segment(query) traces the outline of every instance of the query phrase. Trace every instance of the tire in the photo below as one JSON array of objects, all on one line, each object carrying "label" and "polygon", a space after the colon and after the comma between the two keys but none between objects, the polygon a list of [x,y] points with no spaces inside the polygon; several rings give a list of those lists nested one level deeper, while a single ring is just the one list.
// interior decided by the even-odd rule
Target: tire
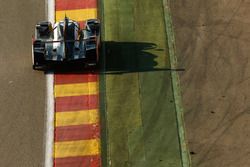
[{"label": "tire", "polygon": [[[35,40],[32,46],[32,66],[34,70],[44,70],[45,61],[44,56],[44,52],[45,48],[44,43],[41,43],[43,42],[37,40],[36,42]],[[41,48],[43,49],[38,49]]]},{"label": "tire", "polygon": [[92,63],[92,64],[97,62],[97,54],[96,49],[92,49],[92,50],[87,51],[87,54],[86,52],[88,59],[88,61]]},{"label": "tire", "polygon": [[44,70],[45,69],[45,65],[43,55],[41,54],[35,54],[33,57],[33,69],[36,70]]},{"label": "tire", "polygon": [[40,66],[36,65],[33,65],[33,70],[45,70],[45,66],[43,65],[38,65]]}]

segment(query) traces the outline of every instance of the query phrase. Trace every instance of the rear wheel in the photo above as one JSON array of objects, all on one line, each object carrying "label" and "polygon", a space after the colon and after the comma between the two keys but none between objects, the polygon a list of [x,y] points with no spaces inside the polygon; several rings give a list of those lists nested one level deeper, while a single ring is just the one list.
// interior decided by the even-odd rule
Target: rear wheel
[{"label": "rear wheel", "polygon": [[36,70],[44,70],[45,68],[44,60],[42,59],[43,57],[43,55],[35,55],[33,58],[33,69]]},{"label": "rear wheel", "polygon": [[86,55],[87,55],[88,62],[89,66],[96,67],[98,61],[97,56],[96,49],[92,49],[92,50],[87,51]]},{"label": "rear wheel", "polygon": [[45,66],[44,52],[45,48],[44,43],[43,43],[40,41],[36,41],[33,43],[32,50],[32,57],[33,69],[36,70],[43,70]]}]

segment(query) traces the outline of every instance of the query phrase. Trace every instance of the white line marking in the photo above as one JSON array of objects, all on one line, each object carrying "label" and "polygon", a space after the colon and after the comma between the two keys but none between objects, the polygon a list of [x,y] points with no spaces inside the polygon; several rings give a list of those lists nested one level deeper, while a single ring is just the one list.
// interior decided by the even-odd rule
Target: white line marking
[{"label": "white line marking", "polygon": [[53,147],[54,143],[54,74],[52,73],[48,73],[50,74],[46,74],[46,99],[47,97],[46,104],[46,133],[45,137],[46,142],[45,147],[45,167],[53,167],[53,155],[54,151]]},{"label": "white line marking", "polygon": [[[54,147],[53,149],[54,141],[54,73],[52,72],[46,74],[46,99],[47,97],[46,104],[46,127],[45,142],[46,140],[45,147],[45,167],[53,167],[53,161]],[[55,20],[55,0],[45,0],[45,11],[47,15],[49,21],[53,24]]]},{"label": "white line marking", "polygon": [[47,0],[47,4],[48,16],[48,21],[50,21],[53,25],[55,21],[55,0]]}]

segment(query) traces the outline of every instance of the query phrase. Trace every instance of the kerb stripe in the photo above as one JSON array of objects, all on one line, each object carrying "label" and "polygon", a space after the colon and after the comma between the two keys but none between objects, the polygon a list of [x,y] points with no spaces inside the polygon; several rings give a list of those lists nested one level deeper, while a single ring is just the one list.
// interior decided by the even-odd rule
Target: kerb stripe
[{"label": "kerb stripe", "polygon": [[66,84],[79,83],[92,82],[96,82],[98,80],[98,76],[95,74],[56,74],[55,77],[55,84]]},{"label": "kerb stripe", "polygon": [[99,114],[97,109],[94,109],[90,110],[75,111],[69,112],[56,112],[55,120],[55,124],[57,127],[62,126],[70,126],[75,125],[88,124],[99,123]]},{"label": "kerb stripe", "polygon": [[96,155],[100,154],[100,143],[99,139],[93,139],[91,140],[83,140],[71,141],[59,142],[55,142],[54,147],[54,153],[55,153],[54,157],[57,158],[73,157],[78,156],[83,156]]},{"label": "kerb stripe", "polygon": [[56,0],[56,11],[65,10],[82,9],[93,8],[97,8],[97,4],[96,0]]},{"label": "kerb stripe", "polygon": [[56,167],[100,167],[101,162],[100,157],[99,155],[92,155],[94,156],[90,156],[74,157],[60,158],[56,158],[54,161]]},{"label": "kerb stripe", "polygon": [[99,103],[98,105],[99,100],[99,96],[97,94],[95,95],[88,95],[68,97],[60,97],[56,98],[56,105],[55,103],[56,112],[74,111],[84,110],[95,109],[99,107]]},{"label": "kerb stripe", "polygon": [[88,124],[84,125],[77,125],[73,126],[57,127],[55,129],[55,142],[67,141],[84,140],[95,139],[100,137],[100,128],[99,124]]},{"label": "kerb stripe", "polygon": [[96,94],[100,93],[98,91],[98,84],[100,83],[94,82],[86,82],[88,83],[83,83],[67,84],[55,85],[54,89],[55,95],[55,97],[59,97],[74,96],[89,95]]},{"label": "kerb stripe", "polygon": [[[54,133],[54,167],[101,167],[100,132],[99,103],[99,75],[84,72],[76,73],[72,73],[55,74],[54,81],[55,115],[54,126],[55,124]],[[63,20],[65,16],[73,20],[78,22],[81,28],[84,28],[86,20],[97,18],[97,0],[55,0],[55,21],[57,22]]]},{"label": "kerb stripe", "polygon": [[56,11],[56,21],[59,21],[64,19],[66,13],[66,16],[73,20],[78,21],[82,21],[90,19],[97,18],[97,9],[95,8],[91,8],[93,9],[84,9],[68,10],[60,11]]}]

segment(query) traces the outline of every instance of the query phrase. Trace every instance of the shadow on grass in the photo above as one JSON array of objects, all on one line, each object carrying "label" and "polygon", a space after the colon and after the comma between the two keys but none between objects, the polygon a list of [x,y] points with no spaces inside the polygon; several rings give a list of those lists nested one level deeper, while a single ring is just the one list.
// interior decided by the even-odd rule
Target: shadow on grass
[{"label": "shadow on grass", "polygon": [[[158,63],[156,61],[157,55],[153,54],[152,55],[152,51],[163,52],[163,49],[159,49],[156,44],[152,43],[140,42],[122,42],[109,41],[105,42],[102,42],[101,46],[104,47],[99,51],[102,53],[99,61],[99,65],[95,67],[85,67],[84,63],[79,62],[59,64],[55,64],[49,67],[48,71],[52,71],[56,74],[82,74],[87,73],[108,74],[115,74],[130,73],[137,72],[160,71],[184,71],[184,69],[159,68],[156,67]],[[47,73],[49,72],[44,72]]]},{"label": "shadow on grass", "polygon": [[107,74],[115,74],[130,73],[137,72],[158,71],[168,71],[173,70],[178,71],[182,71],[185,69],[158,68],[156,67],[158,64],[156,60],[157,56],[157,55],[151,53],[155,51],[159,52],[163,52],[164,50],[157,47],[157,45],[153,43],[139,42],[121,42],[109,41],[107,42],[103,42],[102,46],[104,46],[104,54],[102,62],[102,71]]}]

